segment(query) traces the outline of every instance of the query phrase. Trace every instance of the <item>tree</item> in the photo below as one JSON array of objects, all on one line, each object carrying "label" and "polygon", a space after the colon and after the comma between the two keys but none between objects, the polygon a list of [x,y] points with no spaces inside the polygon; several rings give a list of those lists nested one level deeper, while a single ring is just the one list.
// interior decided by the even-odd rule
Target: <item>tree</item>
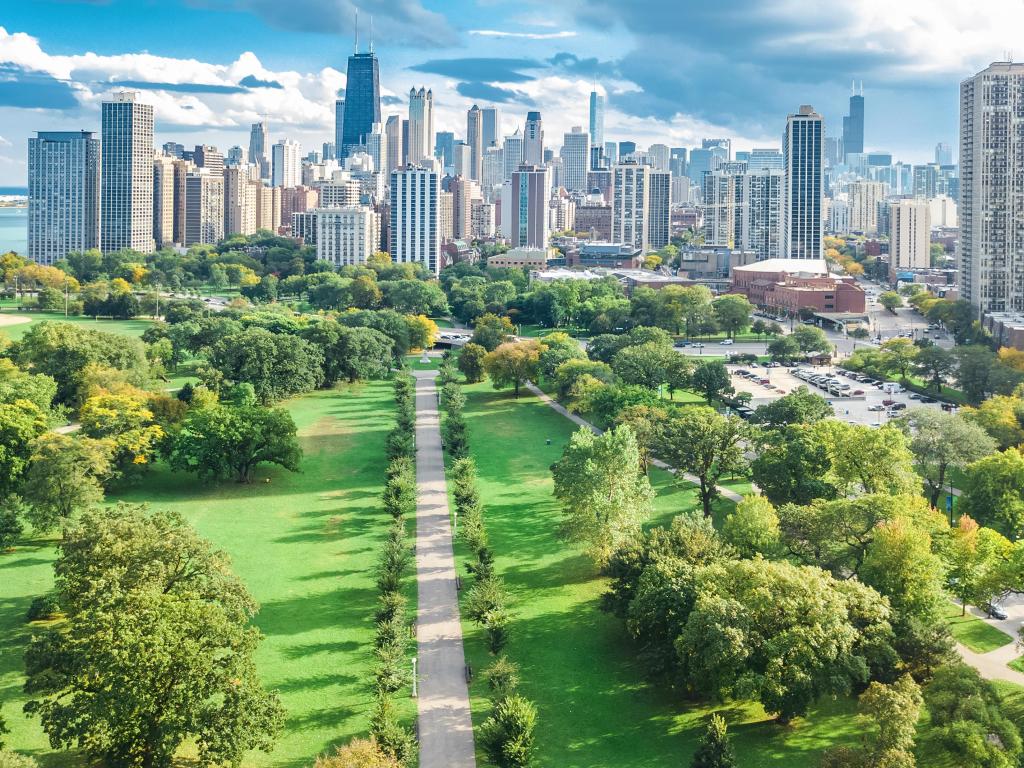
[{"label": "tree", "polygon": [[827,337],[822,329],[814,326],[800,325],[795,328],[790,335],[797,343],[801,352],[806,353],[816,353],[814,352],[826,353],[831,352],[832,346]]},{"label": "tree", "polygon": [[110,445],[106,442],[83,437],[79,438],[50,432],[40,436],[31,444],[32,452],[22,491],[23,497],[28,506],[26,517],[37,530],[48,531],[60,524],[69,522],[75,514],[103,500],[102,482],[108,477],[111,464]]},{"label": "tree", "polygon": [[475,324],[471,342],[481,346],[489,352],[493,351],[500,345],[507,342],[514,335],[515,328],[507,317],[500,317],[490,313],[478,317]]},{"label": "tree", "polygon": [[827,750],[820,768],[913,768],[916,764],[913,753],[917,725],[923,704],[923,699],[920,688],[910,675],[904,675],[889,685],[873,680],[858,699],[858,709],[865,731],[876,723],[878,727],[877,734],[863,737],[864,745],[859,748],[840,747]]},{"label": "tree", "polygon": [[352,383],[362,380],[383,377],[388,371],[393,354],[393,342],[380,331],[366,327],[346,327],[330,319],[304,329],[302,336],[317,348],[322,361],[323,386],[331,387],[341,379]]},{"label": "tree", "polygon": [[914,364],[920,349],[909,339],[901,337],[885,340],[881,346],[883,363],[888,371],[899,373],[901,377],[905,379]]},{"label": "tree", "polygon": [[[6,551],[15,544],[23,531],[23,527],[19,517],[20,505],[16,499],[7,498],[0,507],[0,552]],[[4,730],[0,728],[0,736]]]},{"label": "tree", "polygon": [[791,336],[780,336],[769,343],[766,349],[767,353],[771,356],[774,361],[789,361],[798,357],[802,353],[797,339]]},{"label": "tree", "polygon": [[758,454],[751,464],[753,481],[773,504],[780,505],[787,503],[805,505],[816,499],[832,499],[838,495],[838,489],[829,479],[831,462],[827,448],[812,429],[801,424],[795,424],[788,427],[769,432],[758,444]]},{"label": "tree", "polygon": [[964,485],[959,502],[959,510],[964,514],[969,515],[983,525],[993,528],[1011,540],[1016,540],[1024,537],[1024,455],[1019,448],[1010,448],[1005,451],[995,453],[977,461],[966,468]]},{"label": "tree", "polygon": [[148,407],[148,393],[127,391],[117,394],[102,392],[87,399],[80,410],[80,418],[83,434],[91,438],[109,441],[112,452],[111,459],[122,473],[150,464],[155,458],[158,445],[165,435],[164,429],[155,423],[153,411]]},{"label": "tree", "polygon": [[577,383],[585,376],[602,383],[609,384],[615,380],[615,376],[610,366],[606,363],[594,360],[567,360],[556,368],[555,375],[559,398],[565,398],[571,395]]},{"label": "tree", "polygon": [[635,404],[625,408],[617,414],[614,422],[618,425],[627,425],[633,432],[636,439],[640,458],[640,470],[647,475],[654,448],[659,439],[661,425],[668,416],[668,411],[661,407],[644,404]]},{"label": "tree", "polygon": [[491,379],[495,389],[511,385],[514,389],[514,396],[518,398],[520,386],[527,381],[537,378],[540,355],[545,347],[535,339],[525,341],[503,343],[484,357],[483,362],[484,370]]},{"label": "tree", "polygon": [[867,547],[863,562],[858,572],[860,579],[889,598],[894,611],[928,621],[936,621],[939,609],[945,599],[943,589],[944,568],[942,562],[931,550],[931,536],[905,519],[897,517],[883,522],[873,533],[873,539]]},{"label": "tree", "polygon": [[482,381],[485,375],[483,361],[487,354],[487,350],[483,346],[471,342],[464,345],[458,359],[457,364],[459,370],[465,377],[467,383],[476,383]]},{"label": "tree", "polygon": [[727,332],[729,338],[733,338],[736,333],[750,326],[751,320],[751,314],[754,308],[744,295],[737,294],[727,294],[715,298],[711,303],[718,326]]},{"label": "tree", "polygon": [[1008,586],[1005,582],[1005,565],[1012,560],[1013,545],[1004,537],[990,528],[984,528],[967,515],[961,515],[957,525],[952,530],[946,553],[949,590],[961,600],[963,616],[968,603],[983,605],[991,600],[994,595],[1001,592]]},{"label": "tree", "polygon": [[894,314],[896,309],[903,306],[903,299],[896,291],[885,291],[880,294],[878,298],[879,303],[887,310]]},{"label": "tree", "polygon": [[728,514],[722,529],[722,538],[736,548],[743,557],[753,557],[758,554],[770,555],[777,545],[780,537],[779,518],[771,502],[762,495],[751,494],[744,497],[740,503],[736,505],[735,511]]},{"label": "tree", "polygon": [[981,678],[977,671],[961,662],[940,666],[924,690],[924,699],[933,727],[937,729],[941,739],[956,756],[958,768],[1016,768],[1022,752],[1021,737],[1017,726],[1003,713],[999,695],[991,683]]},{"label": "tree", "polygon": [[439,316],[447,314],[449,309],[446,297],[437,283],[414,279],[380,281],[378,285],[382,291],[384,304],[404,314],[423,314],[429,316]]},{"label": "tree", "polygon": [[556,369],[562,363],[572,359],[587,359],[587,355],[577,341],[566,333],[562,332],[554,332],[543,337],[542,342],[545,348],[540,355],[539,364],[539,373],[547,380],[552,380]]},{"label": "tree", "polygon": [[930,386],[934,388],[936,392],[940,392],[945,379],[953,374],[956,369],[956,363],[955,356],[950,352],[936,345],[932,344],[918,350],[916,357],[913,362],[914,370],[929,382]]},{"label": "tree", "polygon": [[675,351],[652,342],[625,347],[616,353],[612,361],[612,369],[623,382],[652,389],[656,389],[665,382],[670,357],[681,357]]},{"label": "tree", "polygon": [[966,408],[961,412],[964,418],[980,426],[997,441],[1001,450],[1024,443],[1024,402],[1017,396],[994,395],[974,408]]},{"label": "tree", "polygon": [[251,327],[223,338],[213,344],[208,355],[210,364],[228,383],[248,383],[252,385],[260,402],[266,403],[292,395],[316,389],[324,380],[323,366],[324,356],[318,348],[304,339],[288,334],[274,333],[263,328]]},{"label": "tree", "polygon": [[640,472],[640,453],[635,435],[629,426],[618,426],[599,436],[584,427],[578,430],[567,444],[559,461],[553,467],[554,495],[562,504],[562,522],[559,534],[570,542],[583,545],[598,567],[604,565],[617,547],[638,532],[641,524],[651,513],[654,493],[646,476]]},{"label": "tree", "polygon": [[273,463],[291,471],[298,471],[302,452],[297,440],[295,423],[288,411],[282,408],[269,409],[253,404],[238,405],[216,405],[200,408],[193,408],[185,419],[170,451],[169,462],[174,470],[195,472],[201,479],[218,479],[234,476],[239,483],[251,483],[256,467],[262,463]]},{"label": "tree", "polygon": [[713,714],[704,733],[699,742],[691,764],[691,768],[734,768],[738,765],[731,743],[727,734],[727,728],[725,720],[717,714]]},{"label": "tree", "polygon": [[832,417],[834,413],[831,405],[821,396],[808,390],[807,386],[801,386],[788,394],[770,403],[762,405],[755,409],[749,421],[767,428],[777,430],[791,425],[810,424]]},{"label": "tree", "polygon": [[394,757],[383,750],[372,735],[369,739],[354,738],[347,745],[337,748],[334,755],[318,757],[313,768],[402,768],[402,764]]},{"label": "tree", "polygon": [[674,399],[675,391],[688,388],[692,385],[692,377],[694,369],[694,365],[689,357],[673,352],[666,356],[664,369],[665,385],[670,395],[670,399]]},{"label": "tree", "polygon": [[687,472],[697,475],[704,516],[711,517],[713,503],[719,496],[718,482],[721,478],[742,472],[746,467],[741,441],[745,434],[742,421],[735,417],[722,416],[712,408],[705,406],[692,406],[670,414],[664,424],[657,450],[658,455],[671,466],[678,470],[677,481],[684,481],[682,473]]},{"label": "tree", "polygon": [[708,404],[712,403],[715,399],[734,393],[728,371],[723,363],[719,361],[703,361],[695,368],[691,378],[693,387],[703,394]]},{"label": "tree", "polygon": [[910,438],[909,447],[915,458],[918,472],[923,476],[929,490],[929,499],[932,506],[937,507],[939,497],[945,488],[947,473],[950,469],[964,469],[968,465],[994,452],[997,446],[982,428],[958,415],[929,408],[920,407],[908,410],[898,421],[898,425]]},{"label": "tree", "polygon": [[482,749],[492,763],[500,768],[524,768],[531,764],[534,747],[534,732],[537,721],[537,711],[533,703],[518,694],[514,694],[497,702],[489,716],[480,727],[480,740]]},{"label": "tree", "polygon": [[14,491],[18,486],[28,467],[32,450],[32,441],[47,430],[47,421],[43,413],[32,401],[19,399],[11,403],[0,403],[0,498]]},{"label": "tree", "polygon": [[249,622],[258,609],[240,580],[230,572],[226,555],[214,550],[176,514],[122,506],[88,513],[63,539],[55,566],[58,597],[67,618],[61,631],[34,637],[26,653],[27,692],[32,697],[25,711],[38,716],[54,748],[81,747],[91,759],[132,768],[168,766],[181,743],[195,742],[200,766],[238,762],[249,749],[269,750],[284,721],[284,712],[275,694],[266,693],[259,682],[254,657],[261,635]]},{"label": "tree", "polygon": [[914,457],[910,450],[908,438],[895,426],[889,425],[877,429],[864,425],[850,424],[832,419],[827,419],[813,425],[812,430],[826,448],[831,465],[828,480],[845,494],[860,490],[865,493],[885,492],[892,494],[917,493],[920,488],[920,479],[914,471]]}]

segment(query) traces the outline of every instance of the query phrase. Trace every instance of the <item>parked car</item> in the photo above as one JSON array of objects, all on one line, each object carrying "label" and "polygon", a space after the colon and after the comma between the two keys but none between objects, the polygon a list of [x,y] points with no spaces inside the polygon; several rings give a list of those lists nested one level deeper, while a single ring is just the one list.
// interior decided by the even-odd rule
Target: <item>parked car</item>
[{"label": "parked car", "polygon": [[873,412],[877,412],[885,410],[885,406],[880,404],[876,404],[868,407],[868,411]]},{"label": "parked car", "polygon": [[883,398],[882,405],[887,407],[891,406],[895,404],[895,400],[891,399],[884,399]]},{"label": "parked car", "polygon": [[702,343],[696,342],[691,344],[692,347],[697,348],[704,348],[705,345]]},{"label": "parked car", "polygon": [[854,389],[851,394],[855,396],[860,396],[865,394],[865,391],[862,389]]},{"label": "parked car", "polygon": [[994,603],[990,603],[985,606],[986,613],[989,618],[993,618],[999,620],[1006,620],[1009,616],[1002,607]]},{"label": "parked car", "polygon": [[912,393],[909,395],[909,399],[914,400],[921,400],[923,396],[917,393]]},{"label": "parked car", "polygon": [[937,402],[937,400],[928,396],[921,395],[920,402],[925,403],[931,404]]},{"label": "parked car", "polygon": [[907,403],[897,402],[892,405],[891,408],[894,411],[899,411],[907,409]]},{"label": "parked car", "polygon": [[729,345],[731,345],[735,342],[731,339],[725,339],[721,341],[720,340],[719,344],[724,346]]}]

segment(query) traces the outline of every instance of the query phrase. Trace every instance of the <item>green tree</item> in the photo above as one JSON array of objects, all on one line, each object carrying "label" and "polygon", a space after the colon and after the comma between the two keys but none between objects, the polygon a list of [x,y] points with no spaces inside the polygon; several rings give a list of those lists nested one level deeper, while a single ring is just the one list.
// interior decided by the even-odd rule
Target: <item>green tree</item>
[{"label": "green tree", "polygon": [[995,453],[979,460],[967,467],[958,510],[969,515],[980,523],[993,528],[1011,540],[1015,540],[1024,537],[1024,455],[1019,448],[1010,448],[1005,451]]},{"label": "green tree", "polygon": [[916,493],[920,487],[920,479],[914,471],[914,457],[909,448],[909,440],[896,426],[888,425],[878,429],[863,425],[850,424],[832,419],[826,419],[813,425],[811,429],[827,450],[831,465],[828,480],[845,494],[859,490],[865,493],[887,492],[891,494]]},{"label": "green tree", "polygon": [[493,351],[502,344],[507,342],[514,335],[515,329],[509,318],[488,313],[477,318],[471,342],[480,346],[489,352]]},{"label": "green tree", "polygon": [[881,346],[883,364],[887,371],[898,373],[904,380],[914,365],[920,350],[909,338],[898,337],[884,341]]},{"label": "green tree", "polygon": [[334,754],[317,758],[314,768],[403,768],[401,763],[394,757],[381,748],[372,735],[369,739],[354,738],[346,745],[337,748]]},{"label": "green tree", "polygon": [[738,474],[747,467],[741,442],[745,435],[743,423],[739,418],[722,416],[712,408],[705,406],[692,406],[670,414],[663,426],[657,450],[658,455],[671,466],[678,470],[677,481],[684,482],[683,472],[690,472],[698,478],[700,495],[704,516],[711,517],[713,503],[720,495],[718,484],[721,478]]},{"label": "green tree", "polygon": [[88,513],[63,539],[55,566],[60,602],[67,616],[63,630],[34,637],[26,653],[27,691],[32,698],[25,711],[38,716],[54,748],[82,748],[93,760],[133,768],[169,766],[180,744],[193,741],[198,749],[198,765],[236,764],[249,749],[269,751],[284,722],[284,712],[276,696],[265,691],[259,682],[254,657],[261,635],[249,622],[258,609],[239,579],[230,573],[227,556],[211,548],[177,514],[122,507]]},{"label": "green tree", "polygon": [[903,299],[896,291],[885,291],[880,294],[878,298],[879,303],[887,310],[894,314],[896,309],[903,306]]},{"label": "green tree", "polygon": [[773,504],[779,505],[788,503],[805,505],[816,499],[832,499],[838,495],[838,490],[829,477],[831,462],[827,448],[812,429],[802,424],[794,424],[788,427],[772,430],[759,441],[757,455],[751,463],[753,481]]},{"label": "green tree", "polygon": [[480,740],[482,749],[492,763],[499,768],[525,768],[532,763],[534,748],[534,733],[537,722],[537,712],[534,703],[517,694],[513,694],[497,703],[488,717],[480,727]]},{"label": "green tree", "polygon": [[691,768],[735,768],[738,764],[728,734],[725,720],[717,714],[713,714],[704,733],[699,742],[691,764]]},{"label": "green tree", "polygon": [[884,521],[873,533],[873,539],[867,547],[863,562],[858,573],[861,580],[889,598],[894,610],[903,615],[909,615],[925,621],[935,621],[945,600],[943,588],[944,569],[942,561],[931,551],[931,536],[902,517]]},{"label": "green tree", "polygon": [[800,346],[797,339],[791,336],[780,336],[769,343],[766,349],[767,353],[771,356],[774,361],[790,361],[799,357],[801,353]]},{"label": "green tree", "polygon": [[948,470],[953,469],[963,470],[970,464],[996,451],[996,444],[982,428],[961,416],[929,408],[910,408],[900,419],[898,424],[910,438],[909,447],[915,458],[918,472],[923,476],[929,491],[929,499],[932,506],[937,506],[940,495],[945,488]]},{"label": "green tree", "polygon": [[553,466],[554,495],[562,504],[561,535],[570,542],[583,545],[598,567],[604,565],[617,547],[638,532],[642,523],[651,513],[654,493],[647,478],[640,470],[640,453],[634,433],[628,426],[618,426],[599,436],[584,427],[578,430],[567,444],[559,461]]},{"label": "green tree", "polygon": [[214,405],[202,408],[193,408],[185,419],[170,451],[169,462],[174,470],[195,472],[201,479],[219,479],[233,476],[240,483],[251,483],[256,467],[262,463],[272,463],[292,471],[298,471],[302,452],[297,440],[295,423],[288,411],[282,408],[269,409],[252,404],[236,405]]},{"label": "green tree", "polygon": [[744,295],[737,294],[727,294],[715,298],[711,303],[718,326],[727,332],[729,338],[733,338],[735,334],[750,326],[751,320],[751,314],[754,308]]},{"label": "green tree", "polygon": [[406,279],[382,281],[377,284],[383,292],[384,305],[404,314],[422,314],[435,317],[448,314],[449,309],[447,299],[437,283]]},{"label": "green tree", "polygon": [[323,385],[329,388],[342,379],[350,382],[383,377],[388,371],[393,354],[393,342],[381,332],[369,327],[348,327],[331,320],[324,320],[303,330],[302,337],[317,348],[322,359]]},{"label": "green tree", "polygon": [[20,399],[10,403],[0,403],[0,499],[17,489],[29,465],[33,440],[45,432],[48,425],[44,414],[32,401]]},{"label": "green tree", "polygon": [[956,369],[956,360],[954,354],[934,344],[933,344],[919,349],[914,362],[914,371],[927,380],[936,392],[940,392],[945,379],[953,374]]},{"label": "green tree", "polygon": [[999,533],[989,528],[984,528],[967,515],[961,515],[957,525],[952,528],[950,538],[944,554],[948,568],[948,587],[950,592],[960,599],[962,606],[962,615],[966,615],[966,607],[968,603],[983,605],[991,600],[994,595],[1017,585],[1006,581],[1017,581],[1012,576],[1007,580],[1006,564],[1013,560],[1013,545]]},{"label": "green tree", "polygon": [[975,408],[966,408],[960,412],[963,417],[983,428],[998,444],[1001,450],[1024,443],[1024,401],[1016,396],[993,395]]},{"label": "green tree", "polygon": [[49,414],[57,389],[56,383],[52,377],[42,374],[31,374],[19,369],[9,358],[0,358],[0,403],[7,404],[12,404],[19,400],[27,400],[34,404],[42,414]]},{"label": "green tree", "polygon": [[719,361],[703,361],[698,364],[694,370],[691,377],[692,385],[696,390],[702,393],[709,404],[716,399],[734,393],[728,371],[723,363]]},{"label": "green tree", "polygon": [[616,353],[612,361],[612,369],[623,382],[652,389],[656,389],[665,382],[670,357],[680,357],[675,351],[652,342],[626,347]]},{"label": "green tree", "polygon": [[485,374],[483,364],[487,351],[483,346],[472,342],[464,345],[458,359],[457,365],[459,370],[465,377],[467,383],[476,383],[482,381]]},{"label": "green tree", "polygon": [[833,416],[832,406],[821,396],[808,390],[806,386],[800,386],[783,397],[756,408],[750,419],[751,423],[761,425],[770,429],[780,429],[790,425],[811,424]]},{"label": "green tree", "polygon": [[587,360],[587,356],[577,340],[563,332],[554,332],[543,337],[542,342],[545,348],[539,359],[539,372],[546,380],[552,380],[556,369],[561,363],[573,359]]},{"label": "green tree", "polygon": [[813,353],[817,352],[826,353],[831,352],[832,346],[827,337],[822,329],[814,326],[800,325],[795,328],[790,335],[797,343],[800,351],[804,353]]},{"label": "green tree", "polygon": [[722,530],[722,536],[725,541],[735,547],[743,557],[753,557],[758,554],[770,555],[778,545],[780,536],[779,518],[771,502],[763,496],[756,494],[750,494],[737,504],[735,510],[727,515]]},{"label": "green tree", "polygon": [[23,497],[28,506],[26,518],[38,531],[48,531],[60,524],[69,522],[75,514],[103,501],[103,483],[111,469],[111,447],[107,442],[84,437],[78,438],[50,432],[42,435],[33,442],[30,462],[22,489]]},{"label": "green tree", "polygon": [[226,336],[213,344],[208,355],[211,366],[230,383],[248,383],[252,385],[260,402],[267,403],[292,395],[316,389],[324,380],[324,357],[320,349],[304,339],[288,334],[281,334],[257,327],[251,327],[240,332]]},{"label": "green tree", "polygon": [[510,386],[514,386],[514,394],[517,399],[522,384],[537,377],[540,355],[544,349],[543,345],[534,339],[525,341],[503,343],[484,357],[483,362],[484,369],[492,381],[495,389]]},{"label": "green tree", "polygon": [[615,419],[616,425],[626,425],[632,430],[637,442],[640,459],[640,470],[647,475],[653,451],[659,440],[661,426],[668,416],[668,411],[660,407],[641,403],[628,406],[618,413]]}]

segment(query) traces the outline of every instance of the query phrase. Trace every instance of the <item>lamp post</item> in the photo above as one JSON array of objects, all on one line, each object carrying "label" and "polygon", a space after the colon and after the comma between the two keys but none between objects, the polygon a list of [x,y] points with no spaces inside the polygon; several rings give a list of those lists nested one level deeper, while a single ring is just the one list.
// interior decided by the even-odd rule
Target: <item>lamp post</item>
[{"label": "lamp post", "polygon": [[412,697],[417,697],[417,657],[413,656],[411,660],[412,670]]}]

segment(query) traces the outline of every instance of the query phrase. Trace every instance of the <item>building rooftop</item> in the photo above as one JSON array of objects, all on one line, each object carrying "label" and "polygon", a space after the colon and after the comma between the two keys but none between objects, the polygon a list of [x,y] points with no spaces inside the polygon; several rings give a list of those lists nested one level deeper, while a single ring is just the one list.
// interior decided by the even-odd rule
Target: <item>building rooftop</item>
[{"label": "building rooftop", "polygon": [[734,271],[755,272],[773,273],[782,272],[794,274],[829,275],[827,263],[824,259],[783,259],[769,259],[742,266],[733,267]]}]

